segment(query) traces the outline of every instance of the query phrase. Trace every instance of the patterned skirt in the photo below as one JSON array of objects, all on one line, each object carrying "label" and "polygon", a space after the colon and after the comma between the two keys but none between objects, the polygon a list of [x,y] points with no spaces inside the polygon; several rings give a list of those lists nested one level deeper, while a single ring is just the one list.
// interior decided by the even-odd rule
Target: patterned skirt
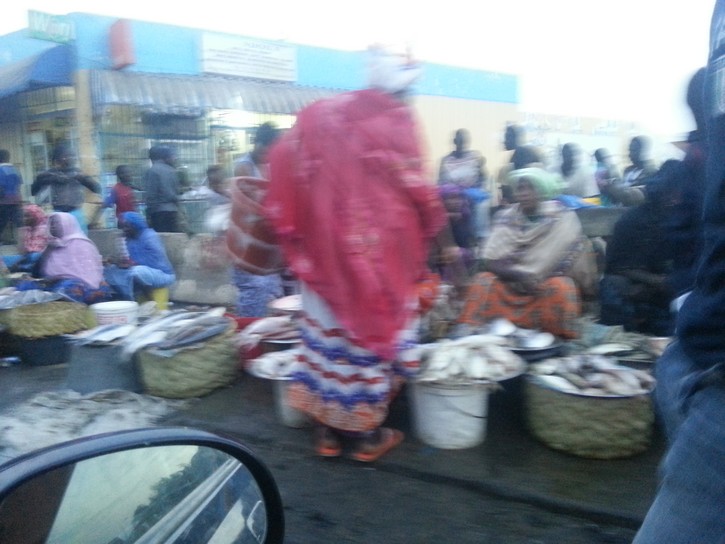
[{"label": "patterned skirt", "polygon": [[354,433],[367,432],[378,428],[387,417],[389,405],[407,378],[416,372],[419,366],[417,343],[418,319],[399,334],[399,355],[395,361],[384,360],[372,352],[357,345],[354,340],[340,325],[325,302],[302,284],[302,298],[303,316],[299,319],[303,345],[299,358],[299,369],[292,375],[294,382],[288,389],[288,401],[291,406],[308,414],[319,423],[338,430]]},{"label": "patterned skirt", "polygon": [[23,291],[26,290],[38,289],[62,294],[65,298],[88,305],[111,300],[112,296],[112,291],[109,285],[103,280],[97,289],[89,286],[84,281],[77,279],[65,278],[48,285],[40,281],[32,280],[27,280],[16,286],[17,290]]},{"label": "patterned skirt", "polygon": [[564,276],[549,277],[539,285],[539,291],[534,295],[523,295],[513,291],[493,274],[488,271],[476,276],[468,289],[464,306],[459,322],[477,326],[483,325],[496,318],[504,318],[523,328],[543,330],[562,338],[569,339],[578,337],[577,319],[581,314],[581,302],[577,287],[571,278]]}]

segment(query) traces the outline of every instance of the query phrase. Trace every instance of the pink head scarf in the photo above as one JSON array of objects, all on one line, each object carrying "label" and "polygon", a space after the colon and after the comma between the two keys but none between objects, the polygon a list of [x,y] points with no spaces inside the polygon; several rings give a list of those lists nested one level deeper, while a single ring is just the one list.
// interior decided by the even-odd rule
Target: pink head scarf
[{"label": "pink head scarf", "polygon": [[49,222],[56,236],[51,236],[48,249],[43,264],[43,275],[47,277],[54,277],[80,279],[91,288],[97,289],[103,277],[102,258],[95,245],[83,232],[78,222],[74,216],[68,213],[57,212],[51,215]]}]

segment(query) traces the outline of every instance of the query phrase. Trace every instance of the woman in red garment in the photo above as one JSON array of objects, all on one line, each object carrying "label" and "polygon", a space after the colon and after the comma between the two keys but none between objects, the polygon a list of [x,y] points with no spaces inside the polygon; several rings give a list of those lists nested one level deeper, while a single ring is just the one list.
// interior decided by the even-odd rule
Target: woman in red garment
[{"label": "woman in red garment", "polygon": [[353,441],[352,459],[367,462],[375,460],[402,441],[402,432],[382,427],[390,402],[407,376],[418,367],[412,348],[416,344],[418,312],[417,283],[423,278],[430,243],[447,220],[435,186],[423,175],[418,135],[412,113],[405,100],[406,91],[419,74],[419,68],[406,59],[375,48],[371,53],[370,89],[342,94],[313,104],[299,113],[296,124],[270,152],[270,188],[264,203],[290,268],[300,280],[303,312],[300,324],[303,347],[289,399],[292,406],[309,414],[317,423],[315,444],[318,455],[340,456],[344,438]]}]

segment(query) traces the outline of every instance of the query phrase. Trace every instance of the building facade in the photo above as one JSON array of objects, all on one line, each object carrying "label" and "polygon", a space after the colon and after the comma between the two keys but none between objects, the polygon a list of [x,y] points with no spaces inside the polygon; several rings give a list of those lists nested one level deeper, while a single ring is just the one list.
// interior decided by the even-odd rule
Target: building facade
[{"label": "building facade", "polygon": [[[231,173],[233,161],[250,148],[255,126],[269,120],[284,128],[291,126],[299,109],[316,100],[336,93],[365,87],[365,53],[347,52],[140,21],[132,21],[79,13],[60,16],[29,12],[29,28],[0,38],[0,147],[9,148],[13,162],[20,168],[28,187],[35,175],[49,166],[50,150],[60,141],[71,141],[78,155],[81,168],[108,186],[113,184],[116,165],[129,164],[139,173],[148,165],[147,154],[150,145],[167,142],[177,149],[182,170],[192,185],[201,181],[209,164],[220,164]],[[440,158],[450,151],[453,132],[461,127],[471,130],[473,146],[496,163],[501,155],[501,137],[505,123],[520,119],[517,76],[439,65],[427,64],[413,100],[420,121],[432,177]]]}]

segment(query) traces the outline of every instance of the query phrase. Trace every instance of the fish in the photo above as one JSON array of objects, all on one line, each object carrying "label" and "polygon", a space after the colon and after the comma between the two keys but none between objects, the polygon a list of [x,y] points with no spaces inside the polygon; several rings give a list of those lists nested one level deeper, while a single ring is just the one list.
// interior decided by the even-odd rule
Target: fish
[{"label": "fish", "polygon": [[542,349],[547,347],[553,345],[556,339],[553,335],[547,332],[542,332],[526,336],[520,340],[521,347],[531,349]]},{"label": "fish", "polygon": [[81,345],[95,341],[95,338],[105,332],[113,329],[120,326],[119,324],[108,324],[104,325],[101,325],[89,330],[85,331],[81,334],[75,335],[72,337],[76,342],[76,344]]},{"label": "fish", "polygon": [[[542,384],[547,384],[551,387],[567,392],[596,396],[630,396],[648,394],[654,388],[655,382],[654,378],[648,373],[615,364],[612,360],[600,355],[582,354],[580,355],[548,360],[544,366],[540,364],[533,367],[530,372],[538,378]],[[569,382],[567,387],[562,380]]]},{"label": "fish", "polygon": [[92,335],[84,337],[77,345],[84,345],[94,343],[110,343],[120,338],[126,337],[133,332],[137,328],[136,325],[130,324],[113,324],[115,325],[105,326],[101,328]]},{"label": "fish", "polygon": [[616,343],[609,343],[607,344],[601,344],[594,347],[588,349],[587,353],[595,355],[610,355],[621,354],[631,352],[635,349],[631,346],[626,344]]},{"label": "fish", "polygon": [[[176,311],[155,319],[138,328],[130,334],[121,342],[122,348],[121,353],[121,357],[126,360],[132,356],[138,348],[137,345],[143,345],[146,338],[153,335],[157,342],[161,342],[166,337],[168,329],[176,322],[188,318],[190,313],[184,310]],[[163,331],[163,335],[155,334]]]},{"label": "fish", "polygon": [[560,391],[572,393],[579,393],[580,389],[578,388],[568,380],[560,376],[552,375],[540,375],[536,377],[539,382],[548,387]]},{"label": "fish", "polygon": [[242,330],[241,332],[246,335],[258,334],[263,335],[279,331],[280,329],[284,329],[290,327],[292,322],[291,316],[281,316],[279,317],[271,317],[260,319],[252,323]]},{"label": "fish", "polygon": [[189,333],[183,337],[172,340],[167,339],[155,346],[157,349],[166,350],[176,349],[207,340],[224,332],[229,328],[229,323],[225,322],[212,326],[196,327],[189,331]]},{"label": "fish", "polygon": [[501,336],[507,336],[513,334],[517,329],[516,325],[515,325],[506,319],[502,318],[497,318],[491,322],[488,328],[489,333],[494,335]]},{"label": "fish", "polygon": [[166,331],[157,330],[149,333],[149,334],[139,337],[133,342],[125,346],[121,354],[121,358],[128,360],[133,354],[142,349],[150,346],[154,346],[163,342],[166,336]]}]

